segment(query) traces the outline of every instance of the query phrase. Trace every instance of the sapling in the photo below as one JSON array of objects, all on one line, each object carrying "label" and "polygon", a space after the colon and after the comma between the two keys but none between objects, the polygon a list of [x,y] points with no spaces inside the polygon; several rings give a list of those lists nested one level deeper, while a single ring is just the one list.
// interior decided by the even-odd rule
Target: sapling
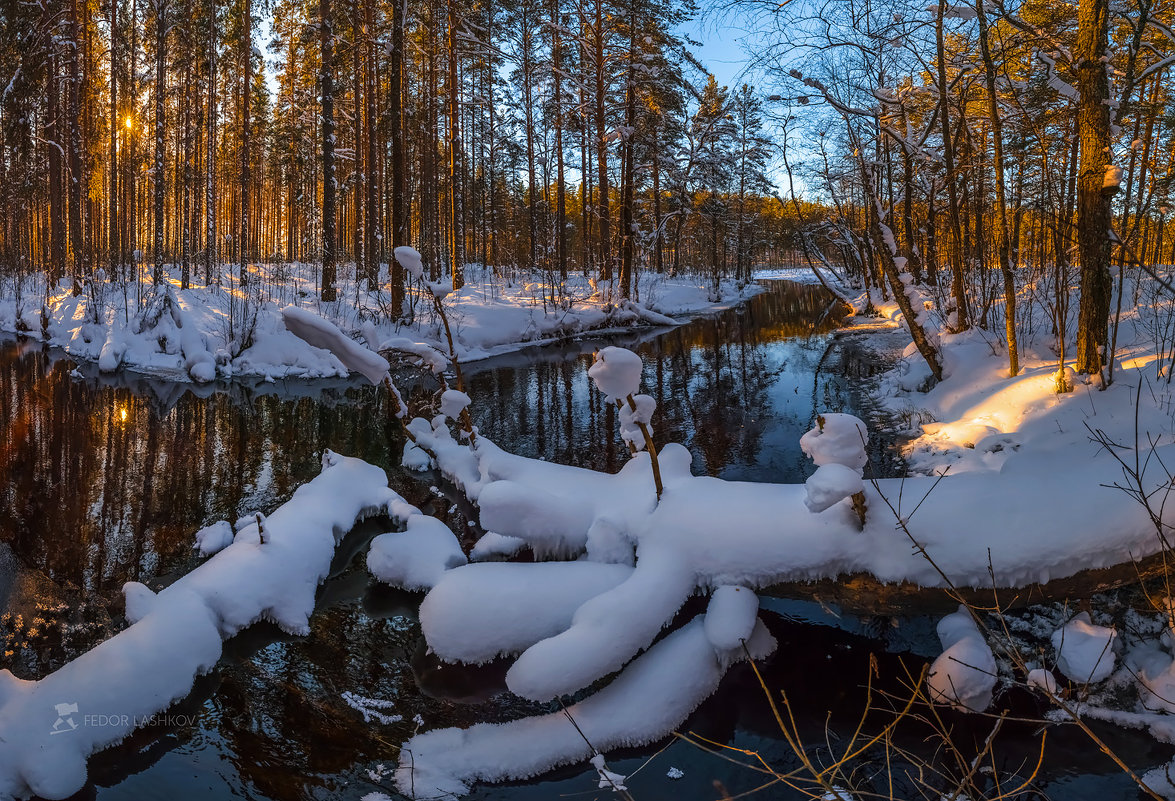
[{"label": "sapling", "polygon": [[[656,495],[658,502],[663,492],[663,487],[657,453],[650,430],[651,417],[656,407],[656,401],[649,395],[637,394],[643,370],[643,363],[637,354],[624,348],[609,346],[596,352],[593,364],[588,372],[600,391],[609,403],[615,403],[620,412],[622,436],[634,455],[643,448],[648,451],[656,490]],[[642,438],[637,440],[636,433]]]},{"label": "sapling", "polygon": [[865,424],[855,416],[839,413],[816,416],[817,427],[804,434],[800,441],[801,448],[819,468],[806,482],[807,496],[805,503],[811,512],[816,513],[824,511],[844,499],[850,498],[862,530],[865,524],[867,510],[864,492],[863,469],[868,460],[865,449],[867,442],[867,430]]},{"label": "sapling", "polygon": [[[450,324],[442,301],[452,290],[452,286],[442,281],[432,282],[425,279],[421,254],[412,246],[399,246],[394,249],[394,257],[413,276],[424,284],[433,300],[434,308],[443,325],[449,350],[449,356],[457,382],[457,391],[465,395],[466,388],[456,351]],[[466,394],[466,403],[453,418],[457,421],[468,438],[471,445],[476,445],[476,435],[468,409],[468,398]],[[445,386],[446,393],[449,388]],[[444,378],[440,376],[443,383]]]}]

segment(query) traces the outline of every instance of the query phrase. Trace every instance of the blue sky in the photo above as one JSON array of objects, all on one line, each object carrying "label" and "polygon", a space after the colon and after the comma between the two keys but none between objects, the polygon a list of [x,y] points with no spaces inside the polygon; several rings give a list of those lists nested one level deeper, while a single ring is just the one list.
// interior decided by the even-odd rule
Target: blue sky
[{"label": "blue sky", "polygon": [[685,34],[701,45],[693,51],[700,61],[712,72],[719,83],[733,89],[747,78],[738,78],[746,66],[746,55],[741,44],[746,38],[746,33],[741,31],[737,18],[732,20],[731,15],[719,20],[693,20],[682,28]]},{"label": "blue sky", "polygon": [[683,28],[686,34],[702,45],[695,51],[700,60],[715,76],[719,83],[734,89],[740,81],[738,77],[746,65],[746,55],[742,50],[740,42],[745,38],[745,34],[736,27],[732,27],[712,21],[700,21],[694,20]]}]

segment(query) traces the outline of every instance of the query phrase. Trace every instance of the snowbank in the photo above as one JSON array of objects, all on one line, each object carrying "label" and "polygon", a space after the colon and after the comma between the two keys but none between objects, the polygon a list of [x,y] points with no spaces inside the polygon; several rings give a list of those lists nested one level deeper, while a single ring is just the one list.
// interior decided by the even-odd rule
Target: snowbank
[{"label": "snowbank", "polygon": [[[168,380],[203,382],[247,376],[268,379],[346,377],[347,368],[326,350],[308,345],[287,330],[279,310],[287,306],[313,312],[374,347],[397,351],[436,370],[447,364],[449,350],[444,331],[433,310],[431,294],[440,289],[418,276],[411,285],[412,323],[398,326],[383,311],[372,321],[372,310],[387,309],[388,292],[362,290],[344,264],[336,303],[318,301],[316,264],[278,264],[252,266],[248,284],[239,287],[235,274],[222,275],[223,284],[179,289],[178,269],[171,265],[161,287],[152,288],[148,277],[139,285],[97,280],[75,298],[67,286],[46,292],[44,275],[27,278],[20,297],[0,297],[0,330],[41,337],[80,361],[96,362],[105,373],[127,368]],[[467,362],[600,329],[677,324],[671,317],[734,303],[762,291],[762,287],[724,282],[716,299],[711,280],[644,275],[637,285],[638,300],[616,301],[609,286],[594,287],[583,277],[573,275],[551,303],[552,288],[541,280],[508,281],[471,265],[463,290],[442,293],[452,325],[457,359]],[[420,266],[405,249],[398,257],[422,277]],[[381,277],[386,283],[387,265],[381,266]],[[48,323],[42,333],[42,310]]]}]

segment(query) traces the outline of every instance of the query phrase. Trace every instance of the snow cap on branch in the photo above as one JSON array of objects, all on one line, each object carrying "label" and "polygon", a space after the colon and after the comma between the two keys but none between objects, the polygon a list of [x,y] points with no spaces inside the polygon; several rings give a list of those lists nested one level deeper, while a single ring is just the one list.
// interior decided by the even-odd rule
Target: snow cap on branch
[{"label": "snow cap on branch", "polygon": [[1102,190],[1102,194],[1115,194],[1120,191],[1123,171],[1122,167],[1111,164],[1106,164],[1105,169]]},{"label": "snow cap on branch", "polygon": [[452,420],[457,420],[460,416],[462,411],[471,404],[471,399],[467,394],[458,390],[449,389],[444,391],[441,397],[440,408],[440,412],[446,417]]},{"label": "snow cap on branch", "polygon": [[643,370],[643,364],[639,356],[633,352],[624,348],[609,346],[602,349],[595,354],[595,360],[588,373],[609,402],[626,398],[638,391]]},{"label": "snow cap on branch", "polygon": [[962,711],[982,712],[991,704],[996,680],[996,666],[994,656],[967,609],[961,605],[958,611],[942,619],[937,626],[937,632],[944,650],[931,666],[927,679],[931,700],[940,703],[948,703]]},{"label": "snow cap on branch", "polygon": [[[941,12],[944,19],[974,19],[977,15],[974,6],[966,4],[943,3],[941,6]],[[937,16],[940,10],[940,5],[930,5],[925,9],[930,13]]]},{"label": "snow cap on branch", "polygon": [[410,246],[398,246],[394,248],[394,256],[397,262],[414,277],[417,279],[423,279],[422,255],[416,249]]},{"label": "snow cap on branch", "polygon": [[656,407],[656,400],[646,394],[640,394],[633,397],[633,401],[636,406],[635,410],[626,403],[619,410],[621,436],[624,441],[633,445],[637,451],[643,450],[646,444],[639,425],[644,424],[652,435],[652,428],[651,419]]},{"label": "snow cap on branch", "polygon": [[865,490],[861,472],[836,462],[820,466],[817,470],[805,483],[807,494],[804,503],[812,513],[822,512],[844,499]]},{"label": "snow cap on branch", "polygon": [[818,416],[818,426],[802,436],[800,442],[801,450],[819,466],[830,464],[840,464],[858,471],[862,471],[868,459],[865,449],[868,439],[867,429],[864,422],[852,415],[840,413],[830,413]]}]

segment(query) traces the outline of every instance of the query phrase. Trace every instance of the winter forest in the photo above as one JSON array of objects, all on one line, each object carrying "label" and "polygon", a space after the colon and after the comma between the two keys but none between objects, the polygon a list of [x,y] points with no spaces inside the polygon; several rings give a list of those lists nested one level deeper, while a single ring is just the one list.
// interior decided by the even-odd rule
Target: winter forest
[{"label": "winter forest", "polygon": [[[459,288],[467,261],[502,269],[541,270],[564,281],[570,270],[616,278],[627,297],[635,270],[701,270],[749,277],[753,260],[787,249],[796,217],[773,192],[765,174],[771,155],[762,100],[748,84],[732,90],[715,84],[691,53],[680,25],[698,12],[688,5],[439,4],[401,7],[371,3],[116,3],[15,6],[0,19],[3,29],[3,268],[7,277],[37,271],[70,278],[79,290],[99,270],[116,279],[149,265],[155,282],[166,263],[180,267],[183,285],[216,282],[257,262],[321,262],[321,297],[333,297],[337,264],[350,263],[372,285],[395,245],[415,244],[425,255],[433,281],[445,274]],[[396,263],[386,288],[392,309],[403,299],[404,271]]]},{"label": "winter forest", "polygon": [[255,798],[276,801],[532,801],[536,799],[914,801],[1175,798],[1175,230],[1165,231],[1175,203],[1175,8],[1166,0],[782,0],[0,0],[0,799]]}]

